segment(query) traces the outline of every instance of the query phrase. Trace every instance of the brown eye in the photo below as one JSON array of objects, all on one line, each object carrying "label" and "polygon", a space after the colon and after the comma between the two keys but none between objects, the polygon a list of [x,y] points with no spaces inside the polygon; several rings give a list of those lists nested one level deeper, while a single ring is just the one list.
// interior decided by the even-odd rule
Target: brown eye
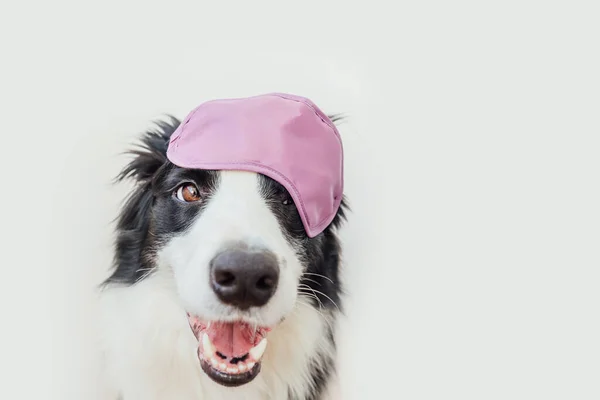
[{"label": "brown eye", "polygon": [[179,187],[176,194],[177,199],[184,202],[195,202],[201,199],[198,188],[192,184],[186,184]]}]

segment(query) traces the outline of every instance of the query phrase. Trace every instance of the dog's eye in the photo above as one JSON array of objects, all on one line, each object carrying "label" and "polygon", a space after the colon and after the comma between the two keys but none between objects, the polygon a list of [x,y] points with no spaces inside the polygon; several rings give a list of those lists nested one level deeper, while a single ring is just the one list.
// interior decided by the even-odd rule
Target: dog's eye
[{"label": "dog's eye", "polygon": [[289,198],[287,198],[283,200],[282,203],[282,204],[288,206],[286,205],[290,205],[292,204],[292,200]]},{"label": "dog's eye", "polygon": [[177,189],[176,194],[177,199],[184,202],[195,202],[201,200],[200,194],[198,189],[195,185],[191,184],[184,184]]}]

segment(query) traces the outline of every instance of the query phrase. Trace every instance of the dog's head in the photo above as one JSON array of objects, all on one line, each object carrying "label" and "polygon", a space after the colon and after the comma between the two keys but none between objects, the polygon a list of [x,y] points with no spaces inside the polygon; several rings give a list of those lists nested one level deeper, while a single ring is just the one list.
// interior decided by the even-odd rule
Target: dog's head
[{"label": "dog's head", "polygon": [[224,385],[235,386],[249,382],[259,373],[261,357],[266,348],[269,331],[287,317],[299,305],[321,308],[338,308],[341,287],[338,280],[339,246],[335,231],[343,221],[346,204],[344,200],[331,224],[312,239],[306,233],[298,210],[288,191],[273,179],[254,172],[186,169],[172,164],[166,156],[169,139],[180,123],[174,117],[167,122],[158,122],[156,130],[145,133],[138,148],[131,152],[134,157],[117,179],[132,178],[137,182],[118,218],[115,269],[108,283],[135,284],[159,270],[172,274],[182,307],[188,316],[192,330],[199,342],[198,354],[203,370],[214,380]]}]

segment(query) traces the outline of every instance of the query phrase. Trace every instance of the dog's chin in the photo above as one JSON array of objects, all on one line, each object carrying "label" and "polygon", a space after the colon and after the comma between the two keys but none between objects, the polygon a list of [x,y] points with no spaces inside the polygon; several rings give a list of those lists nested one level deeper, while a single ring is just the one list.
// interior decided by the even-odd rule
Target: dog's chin
[{"label": "dog's chin", "polygon": [[233,387],[241,386],[250,382],[259,374],[261,366],[260,362],[255,363],[251,370],[243,373],[231,373],[222,371],[219,367],[215,367],[205,359],[200,358],[200,361],[202,369],[213,381],[224,386]]},{"label": "dog's chin", "polygon": [[257,327],[245,321],[226,322],[218,321],[206,321],[192,315],[188,314],[188,318],[191,329],[198,341],[197,353],[202,370],[216,383],[229,387],[241,386],[250,382],[260,373],[262,357],[267,347],[267,335],[271,329],[267,327]]}]

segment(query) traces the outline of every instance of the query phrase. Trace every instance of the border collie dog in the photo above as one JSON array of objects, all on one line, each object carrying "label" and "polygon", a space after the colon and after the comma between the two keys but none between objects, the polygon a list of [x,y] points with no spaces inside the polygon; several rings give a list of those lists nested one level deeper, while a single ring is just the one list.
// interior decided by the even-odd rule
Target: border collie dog
[{"label": "border collie dog", "polygon": [[172,116],[142,135],[139,145],[130,152],[132,158],[117,177],[117,181],[132,179],[135,184],[120,212],[117,222],[114,269],[101,287],[102,332],[101,337],[107,378],[118,399],[127,400],[264,400],[331,400],[336,383],[335,321],[340,311],[340,245],[336,233],[344,220],[347,205],[344,197],[332,221],[318,235],[307,235],[299,210],[287,189],[275,180],[257,172],[234,170],[205,170],[179,167],[169,160],[167,153],[171,137],[182,122]]}]

